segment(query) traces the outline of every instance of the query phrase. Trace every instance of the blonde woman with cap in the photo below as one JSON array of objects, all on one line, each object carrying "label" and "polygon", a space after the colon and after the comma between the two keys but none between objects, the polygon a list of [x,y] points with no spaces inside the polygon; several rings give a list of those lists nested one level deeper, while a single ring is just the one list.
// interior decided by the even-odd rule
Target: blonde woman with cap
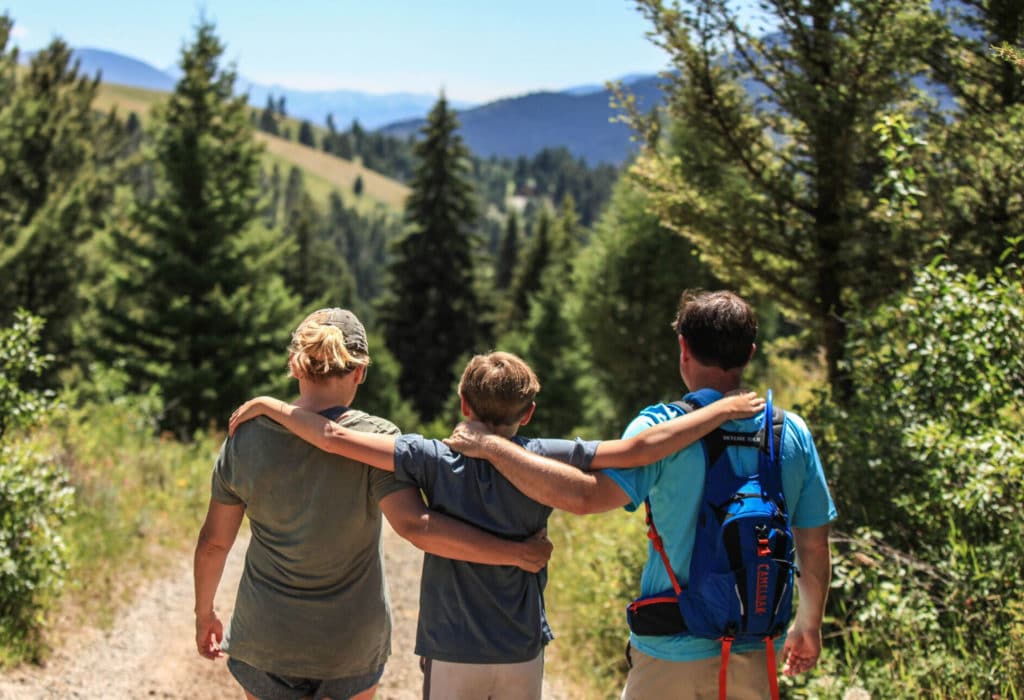
[{"label": "blonde woman with cap", "polygon": [[[210,659],[229,654],[228,668],[250,698],[265,700],[297,700],[301,698],[372,698],[390,651],[390,614],[381,557],[381,512],[399,534],[425,551],[449,558],[485,564],[512,565],[534,573],[545,565],[552,549],[543,532],[525,541],[505,540],[426,508],[417,489],[386,472],[315,448],[267,418],[248,422],[225,441],[213,470],[211,500],[195,551],[196,639],[199,654]],[[370,361],[365,329],[352,312],[337,308],[314,311],[294,332],[289,350],[289,370],[300,386],[295,406],[316,412],[352,430],[398,436],[397,426],[351,407]],[[249,516],[252,534],[227,640],[214,607],[215,592],[244,514]]]}]

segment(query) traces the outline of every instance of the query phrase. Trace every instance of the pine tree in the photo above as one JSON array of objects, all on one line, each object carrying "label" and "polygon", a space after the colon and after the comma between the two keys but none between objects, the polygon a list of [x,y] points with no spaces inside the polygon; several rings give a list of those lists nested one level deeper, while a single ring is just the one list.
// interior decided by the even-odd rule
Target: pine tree
[{"label": "pine tree", "polygon": [[260,116],[259,125],[260,130],[273,135],[278,135],[279,131],[278,126],[278,120],[275,114],[275,103],[272,95],[268,95],[267,104]]},{"label": "pine tree", "polygon": [[883,115],[912,99],[911,77],[922,70],[921,58],[938,30],[928,1],[900,2],[855,1],[842,3],[781,0],[763,6],[780,30],[766,38],[754,36],[736,16],[738,3],[719,0],[692,0],[683,7],[658,0],[641,0],[638,5],[653,25],[653,40],[668,52],[677,75],[666,86],[666,102],[672,123],[667,140],[658,140],[660,120],[633,117],[648,145],[633,171],[652,196],[651,203],[661,218],[700,247],[702,255],[726,282],[747,292],[766,291],[788,310],[811,322],[825,351],[830,383],[836,397],[848,396],[852,389],[842,363],[850,309],[875,303],[906,277],[923,249],[920,239],[898,232],[874,216],[878,197],[869,186],[885,173],[877,138],[872,130]]},{"label": "pine tree", "polygon": [[577,255],[579,235],[577,217],[572,200],[569,196],[563,203],[559,218],[551,228],[551,243],[549,260],[540,273],[539,288],[530,296],[529,313],[521,333],[516,333],[507,342],[503,339],[499,346],[514,348],[534,369],[542,385],[542,390],[538,397],[538,408],[528,428],[533,435],[568,436],[582,423],[583,397],[577,385],[583,373],[577,332],[569,320],[566,302],[572,295],[572,272]]},{"label": "pine tree", "polygon": [[17,50],[8,46],[13,24],[9,17],[0,14],[0,325],[10,325],[19,306],[47,319],[41,341],[42,351],[56,355],[58,369],[71,363],[74,327],[86,306],[82,286],[92,271],[86,248],[97,232],[106,227],[114,194],[115,169],[106,160],[114,158],[120,146],[111,140],[120,129],[115,120],[96,118],[93,103],[99,81],[79,74],[70,48],[58,38],[34,55],[24,71],[17,70]]},{"label": "pine tree", "polygon": [[125,361],[138,389],[158,384],[166,402],[163,425],[186,437],[210,423],[223,424],[232,407],[281,374],[280,368],[290,329],[300,316],[297,300],[286,288],[278,272],[289,247],[261,225],[262,212],[259,197],[261,148],[253,137],[244,96],[234,96],[235,73],[219,65],[223,49],[211,23],[200,21],[193,41],[183,48],[180,62],[182,76],[166,103],[155,111],[151,127],[156,194],[150,199],[137,201],[127,228],[115,234],[111,252],[111,287],[104,309],[108,356]]},{"label": "pine tree", "polygon": [[293,166],[288,179],[284,225],[285,237],[293,244],[294,254],[290,255],[283,269],[283,277],[289,288],[299,295],[303,308],[328,305],[350,307],[355,297],[355,285],[344,256],[338,254],[328,237],[328,227],[304,185],[302,171]]},{"label": "pine tree", "polygon": [[551,258],[552,217],[550,212],[545,206],[540,211],[524,257],[515,273],[506,301],[500,325],[502,334],[519,329],[528,317],[532,296],[540,289],[542,276]]},{"label": "pine tree", "polygon": [[389,267],[390,293],[380,308],[387,345],[402,367],[400,389],[426,421],[436,416],[449,396],[454,376],[453,363],[466,353],[480,349],[485,332],[480,323],[486,312],[475,290],[472,228],[478,216],[472,185],[469,179],[468,152],[457,132],[458,123],[443,94],[431,111],[415,149],[419,161],[404,212],[409,233],[395,245],[394,260]]},{"label": "pine tree", "polygon": [[510,210],[506,222],[505,232],[500,245],[500,249],[497,261],[497,268],[495,276],[495,288],[500,291],[506,290],[511,285],[513,274],[517,266],[519,249],[519,227],[518,218],[514,210]]},{"label": "pine tree", "polygon": [[935,119],[928,140],[933,143],[938,167],[928,162],[925,180],[929,194],[923,208],[935,228],[950,235],[954,258],[985,274],[1000,263],[1009,240],[1024,236],[1024,206],[1019,195],[1024,186],[1024,104],[1024,82],[1011,63],[1002,59],[991,47],[1024,45],[1024,3],[993,0],[973,2],[950,2],[939,5],[947,20],[947,31],[937,38],[935,49],[929,54],[935,78],[949,89],[957,104],[956,118]]},{"label": "pine tree", "polygon": [[315,139],[312,126],[308,120],[303,120],[300,125],[298,136],[298,142],[303,145],[307,146],[311,148],[315,148]]},{"label": "pine tree", "polygon": [[361,196],[364,190],[364,183],[363,179],[361,175],[357,175],[356,179],[354,180],[353,187],[353,194],[358,197]]},{"label": "pine tree", "polygon": [[579,330],[586,359],[586,374],[596,386],[588,388],[588,408],[608,405],[607,416],[588,416],[587,424],[599,429],[600,434],[623,429],[622,418],[633,415],[643,406],[657,401],[678,398],[682,387],[678,366],[678,343],[670,325],[676,309],[680,292],[685,288],[719,288],[719,284],[696,255],[694,247],[687,239],[665,228],[650,210],[646,197],[629,179],[623,179],[617,186],[611,202],[596,226],[591,243],[582,253],[574,275],[575,293],[568,309],[574,327]]}]

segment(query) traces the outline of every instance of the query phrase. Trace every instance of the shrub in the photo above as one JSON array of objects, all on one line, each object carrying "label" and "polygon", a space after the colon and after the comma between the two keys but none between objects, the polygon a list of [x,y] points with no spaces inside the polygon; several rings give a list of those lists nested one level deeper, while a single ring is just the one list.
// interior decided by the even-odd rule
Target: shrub
[{"label": "shrub", "polygon": [[41,418],[52,406],[52,395],[31,388],[32,380],[43,373],[53,358],[38,353],[37,348],[43,321],[24,312],[18,312],[11,327],[0,330],[0,659],[37,656],[41,648],[38,631],[43,622],[42,612],[49,597],[61,586],[66,568],[66,549],[59,529],[70,514],[73,495],[64,470],[53,460],[25,443],[23,434],[15,431],[30,426]]},{"label": "shrub", "polygon": [[828,662],[843,684],[858,684],[883,697],[1018,697],[1024,689],[1024,610],[1016,601],[1024,580],[1021,562],[1024,555],[1024,449],[1017,438],[1024,425],[1024,276],[1014,263],[980,277],[938,259],[918,273],[910,290],[872,313],[853,333],[848,348],[851,374],[860,390],[849,404],[839,408],[823,397],[815,411],[815,424],[827,426],[818,442],[833,479],[844,530],[854,533],[838,541],[831,605],[839,653]]}]

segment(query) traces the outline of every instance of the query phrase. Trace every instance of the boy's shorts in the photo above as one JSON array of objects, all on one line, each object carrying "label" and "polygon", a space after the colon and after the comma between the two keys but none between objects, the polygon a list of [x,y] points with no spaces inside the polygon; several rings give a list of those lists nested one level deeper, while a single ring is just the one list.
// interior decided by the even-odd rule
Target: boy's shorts
[{"label": "boy's shorts", "polygon": [[534,659],[526,662],[502,664],[475,664],[457,663],[421,658],[421,668],[424,674],[423,700],[478,700],[483,697],[492,700],[540,700],[542,694],[544,655],[543,649]]},{"label": "boy's shorts", "polygon": [[378,683],[383,673],[383,664],[377,671],[363,675],[331,679],[309,679],[278,675],[263,671],[234,658],[228,658],[227,668],[245,690],[261,700],[298,700],[309,697],[318,700],[325,698],[346,699],[365,691]]}]

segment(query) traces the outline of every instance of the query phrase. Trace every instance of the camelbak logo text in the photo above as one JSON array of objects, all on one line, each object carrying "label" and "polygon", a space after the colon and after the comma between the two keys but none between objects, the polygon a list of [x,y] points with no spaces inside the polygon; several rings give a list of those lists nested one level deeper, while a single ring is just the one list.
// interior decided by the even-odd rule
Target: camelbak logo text
[{"label": "camelbak logo text", "polygon": [[768,582],[769,570],[770,568],[768,564],[763,563],[757,565],[756,599],[755,597],[755,614],[761,615],[767,613]]}]

